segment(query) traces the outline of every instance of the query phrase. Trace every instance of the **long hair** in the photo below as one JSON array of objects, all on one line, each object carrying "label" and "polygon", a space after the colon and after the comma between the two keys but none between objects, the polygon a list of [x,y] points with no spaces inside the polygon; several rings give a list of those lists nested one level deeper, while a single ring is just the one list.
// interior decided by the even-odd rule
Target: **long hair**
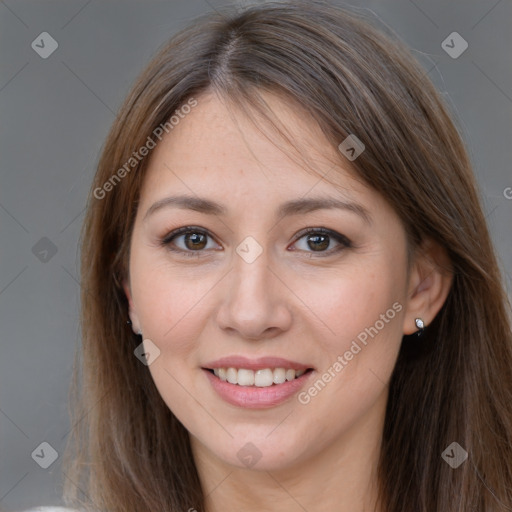
[{"label": "long hair", "polygon": [[[271,118],[263,105],[261,92],[271,92],[302,107],[335,148],[350,134],[356,135],[367,149],[351,164],[361,180],[379,192],[397,212],[407,233],[408,248],[416,248],[428,237],[444,247],[454,271],[451,289],[443,307],[425,333],[420,352],[404,337],[391,380],[378,470],[381,508],[386,512],[500,512],[512,509],[512,344],[508,305],[466,149],[445,105],[421,67],[395,35],[378,27],[360,11],[312,1],[265,4],[241,12],[226,11],[201,17],[170,40],[144,70],[119,111],[104,146],[90,192],[81,239],[81,345],[77,352],[71,396],[73,429],[66,449],[64,482],[67,505],[111,512],[204,511],[204,498],[186,430],[161,399],[148,371],[132,353],[141,340],[127,327],[128,305],[121,283],[127,276],[131,233],[148,159],[133,157],[163,126],[171,130],[170,118],[183,106],[211,91],[221,94],[249,116],[256,110]],[[455,469],[443,460],[441,453],[455,441],[468,452],[468,459]]]}]

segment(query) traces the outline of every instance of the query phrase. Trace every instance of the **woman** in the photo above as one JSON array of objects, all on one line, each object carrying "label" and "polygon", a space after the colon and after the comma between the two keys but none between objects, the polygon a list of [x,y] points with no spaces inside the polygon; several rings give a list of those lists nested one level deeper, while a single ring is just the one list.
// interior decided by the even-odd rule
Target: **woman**
[{"label": "woman", "polygon": [[83,233],[82,284],[83,379],[80,383],[74,442],[68,453],[67,504],[92,510],[126,511],[323,510],[360,512],[506,511],[512,508],[512,343],[505,296],[465,148],[445,108],[424,72],[394,36],[382,34],[357,13],[316,2],[294,2],[256,7],[236,15],[208,15],[173,37],[143,72],[121,109],[105,145],[91,191]]}]

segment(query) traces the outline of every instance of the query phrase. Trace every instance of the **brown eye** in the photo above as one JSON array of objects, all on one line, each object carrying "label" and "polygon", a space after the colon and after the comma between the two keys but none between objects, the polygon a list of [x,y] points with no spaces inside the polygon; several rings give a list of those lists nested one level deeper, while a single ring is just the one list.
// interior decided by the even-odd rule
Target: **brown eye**
[{"label": "brown eye", "polygon": [[187,248],[193,250],[203,249],[207,243],[207,237],[202,233],[193,232],[185,235],[184,238],[184,242]]},{"label": "brown eye", "polygon": [[328,248],[330,240],[328,235],[320,234],[316,234],[312,235],[307,235],[307,243],[310,248],[315,251],[322,251]]},{"label": "brown eye", "polygon": [[[202,229],[191,226],[186,226],[173,231],[160,241],[160,245],[165,246],[168,250],[188,256],[200,256],[204,253],[207,253],[209,249],[218,248],[213,242],[213,239],[208,233]],[[210,239],[212,241],[210,245],[213,243],[213,246],[209,246]]]},{"label": "brown eye", "polygon": [[[340,251],[344,249],[352,247],[351,241],[343,235],[337,232],[323,228],[302,230],[297,236],[294,246],[298,246],[299,251],[309,252],[311,257],[315,252],[317,256],[327,256]],[[304,240],[306,243],[298,244]]]}]

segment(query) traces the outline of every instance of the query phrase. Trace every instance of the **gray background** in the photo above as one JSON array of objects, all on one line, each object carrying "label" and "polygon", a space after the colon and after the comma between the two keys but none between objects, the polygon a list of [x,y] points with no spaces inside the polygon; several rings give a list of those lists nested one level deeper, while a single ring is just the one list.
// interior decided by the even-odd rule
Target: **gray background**
[{"label": "gray background", "polygon": [[[74,349],[78,341],[79,291],[77,245],[87,193],[104,138],[131,83],[160,45],[195,16],[219,7],[221,2],[200,0],[172,1],[120,1],[90,0],[44,1],[0,0],[0,145],[1,163],[0,214],[1,237],[0,306],[1,343],[0,378],[0,509],[10,511],[38,505],[60,504],[60,456],[49,469],[41,469],[30,455],[45,440],[61,453],[70,428],[66,405]],[[408,43],[449,102],[468,145],[482,193],[488,222],[498,250],[510,296],[511,284],[512,177],[509,166],[512,159],[512,70],[510,52],[512,45],[512,3],[508,0],[486,0],[428,1],[389,0],[383,1],[355,1],[351,4],[370,8]],[[441,42],[455,30],[470,44],[467,50],[455,60],[441,48]],[[56,52],[43,60],[30,45],[43,32],[48,32],[59,43]],[[57,253],[40,251],[52,245],[42,237],[48,237]]]}]

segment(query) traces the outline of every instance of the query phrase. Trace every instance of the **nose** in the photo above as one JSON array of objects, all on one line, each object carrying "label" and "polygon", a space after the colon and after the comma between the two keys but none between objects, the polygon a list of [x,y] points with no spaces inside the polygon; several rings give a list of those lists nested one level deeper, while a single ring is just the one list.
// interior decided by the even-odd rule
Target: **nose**
[{"label": "nose", "polygon": [[220,328],[247,340],[255,340],[272,338],[289,329],[292,321],[291,306],[291,292],[283,282],[283,278],[270,266],[265,250],[255,261],[249,263],[235,254],[233,267],[226,277],[224,284],[220,292],[222,296],[220,305],[217,311],[217,323]]}]

